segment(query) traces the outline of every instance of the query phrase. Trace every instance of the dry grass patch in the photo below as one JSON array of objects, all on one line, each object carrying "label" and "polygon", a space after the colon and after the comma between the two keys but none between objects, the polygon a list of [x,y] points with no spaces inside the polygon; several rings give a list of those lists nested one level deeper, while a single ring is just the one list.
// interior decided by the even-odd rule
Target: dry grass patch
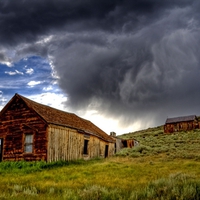
[{"label": "dry grass patch", "polygon": [[[86,162],[69,164],[61,166],[56,166],[49,168],[31,172],[31,169],[26,170],[20,169],[15,169],[13,173],[9,170],[2,174],[0,181],[1,199],[11,198],[14,199],[67,199],[113,199],[137,199],[141,197],[140,199],[150,198],[149,190],[151,190],[153,183],[154,191],[155,192],[151,194],[155,196],[156,188],[162,186],[156,182],[160,180],[165,180],[166,184],[169,184],[169,179],[172,174],[187,174],[194,182],[200,178],[200,163],[193,160],[180,159],[168,161],[160,157],[153,156],[151,157],[141,157],[137,158],[125,157],[114,157],[103,160],[98,160]],[[146,196],[142,196],[142,192],[146,191]],[[165,187],[171,187],[170,185]]]}]

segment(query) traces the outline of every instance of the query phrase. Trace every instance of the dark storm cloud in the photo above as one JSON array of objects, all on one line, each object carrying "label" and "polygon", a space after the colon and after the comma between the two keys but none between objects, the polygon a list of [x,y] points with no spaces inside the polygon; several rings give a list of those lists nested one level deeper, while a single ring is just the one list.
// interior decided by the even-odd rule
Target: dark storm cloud
[{"label": "dark storm cloud", "polygon": [[10,62],[10,59],[8,58],[4,52],[0,52],[0,63],[6,63]]},{"label": "dark storm cloud", "polygon": [[[15,56],[38,55],[48,57],[59,77],[59,85],[69,97],[68,103],[75,109],[94,109],[107,116],[120,119],[122,124],[126,125],[142,119],[144,127],[150,121],[152,125],[164,123],[166,116],[194,114],[200,114],[198,103],[200,99],[199,87],[200,63],[200,28],[199,23],[200,4],[198,0],[138,0],[89,1],[65,1],[61,0],[25,1],[0,1],[0,44],[4,50],[13,48],[16,52]],[[0,53],[0,61],[4,57]]]},{"label": "dark storm cloud", "polygon": [[4,54],[5,53],[0,52],[0,60],[1,62],[6,60],[6,58]]},{"label": "dark storm cloud", "polygon": [[[125,25],[127,29],[135,30],[135,26],[140,26],[144,24],[152,18],[157,17],[162,11],[172,7],[178,6],[179,7],[190,5],[194,2],[192,0],[168,1],[162,1],[161,4],[159,0],[142,0],[134,1],[128,0],[124,1],[118,0],[106,1],[108,0],[96,1],[87,0],[85,1],[74,1],[52,0],[42,0],[44,1],[36,0],[21,0],[17,1],[5,0],[0,2],[0,25],[1,29],[0,36],[1,43],[7,44],[9,43],[14,44],[22,41],[26,42],[34,40],[41,34],[49,34],[49,30],[56,30],[59,28],[66,27],[74,31],[82,29],[88,30],[89,29],[98,29],[118,31]],[[145,18],[143,22],[140,18],[144,17]]]}]

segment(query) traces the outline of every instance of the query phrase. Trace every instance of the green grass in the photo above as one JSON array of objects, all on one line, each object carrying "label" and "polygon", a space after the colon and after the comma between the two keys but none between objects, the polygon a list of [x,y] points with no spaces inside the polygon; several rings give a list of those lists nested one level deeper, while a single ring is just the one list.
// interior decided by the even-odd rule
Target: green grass
[{"label": "green grass", "polygon": [[0,199],[43,199],[48,200],[55,199],[86,200],[94,200],[98,199],[103,200],[128,200],[181,199],[200,199],[200,159],[199,155],[200,145],[200,130],[196,130],[188,132],[183,132],[167,135],[162,133],[162,127],[158,127],[133,133],[122,135],[123,138],[135,138],[140,142],[140,146],[135,147],[131,149],[126,148],[113,157],[105,159],[96,159],[88,161],[80,160],[72,162],[65,162],[63,161],[50,163],[42,162],[0,162]]},{"label": "green grass", "polygon": [[[12,169],[5,169],[5,163],[0,163],[0,170],[3,166],[5,171],[1,173],[0,186],[0,199],[25,199],[94,199],[156,199],[157,195],[167,199],[170,195],[172,196],[183,192],[182,197],[190,195],[189,191],[197,191],[193,194],[198,196],[198,191],[200,188],[200,162],[186,159],[177,159],[173,161],[165,161],[160,158],[152,157],[150,161],[148,157],[140,157],[136,158],[126,157],[114,157],[102,160],[81,161],[70,163],[62,163],[62,165],[55,163],[49,167],[49,163],[44,169],[44,163],[42,163],[43,168],[34,168],[41,163],[23,163],[23,166],[19,168],[22,163],[15,164],[15,163],[10,164]],[[175,184],[178,187],[170,193],[171,189]]]},{"label": "green grass", "polygon": [[178,132],[171,134],[164,134],[163,132],[163,128],[164,127],[161,126],[154,128],[149,128],[149,129],[136,132],[122,135],[121,137],[124,138],[132,138],[136,139],[140,142],[140,146],[132,149],[124,149],[120,152],[117,154],[123,156],[125,156],[123,155],[134,157],[150,156],[154,156],[156,155],[159,157],[164,157],[165,159],[169,159],[184,158],[191,159],[200,160],[200,156],[199,152],[200,148],[200,129],[192,130],[194,131],[182,132]]}]

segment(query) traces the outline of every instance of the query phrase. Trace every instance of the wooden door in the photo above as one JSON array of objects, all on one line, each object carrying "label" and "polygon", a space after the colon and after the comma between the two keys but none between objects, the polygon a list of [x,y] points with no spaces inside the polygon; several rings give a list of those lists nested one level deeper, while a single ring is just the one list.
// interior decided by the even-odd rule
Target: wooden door
[{"label": "wooden door", "polygon": [[105,145],[105,158],[108,157],[108,152],[109,146],[107,145]]},{"label": "wooden door", "polygon": [[0,163],[2,161],[3,155],[3,138],[0,138]]}]

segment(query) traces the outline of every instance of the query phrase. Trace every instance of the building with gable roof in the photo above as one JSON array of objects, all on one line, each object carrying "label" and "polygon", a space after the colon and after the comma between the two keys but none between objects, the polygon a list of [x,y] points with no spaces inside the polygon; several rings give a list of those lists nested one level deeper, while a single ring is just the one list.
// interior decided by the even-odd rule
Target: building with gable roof
[{"label": "building with gable roof", "polygon": [[192,130],[198,128],[199,128],[199,126],[198,119],[196,115],[190,115],[188,116],[184,116],[171,118],[167,118],[164,126],[164,133],[171,133],[181,131],[185,131]]},{"label": "building with gable roof", "polygon": [[75,114],[62,111],[39,103],[33,101],[16,93],[0,112],[0,161],[4,160],[17,161],[21,160],[32,161],[43,160],[49,162],[61,160],[67,161],[81,159],[89,159],[97,157],[105,157],[112,156],[115,151],[115,140],[91,122],[78,116]]}]

